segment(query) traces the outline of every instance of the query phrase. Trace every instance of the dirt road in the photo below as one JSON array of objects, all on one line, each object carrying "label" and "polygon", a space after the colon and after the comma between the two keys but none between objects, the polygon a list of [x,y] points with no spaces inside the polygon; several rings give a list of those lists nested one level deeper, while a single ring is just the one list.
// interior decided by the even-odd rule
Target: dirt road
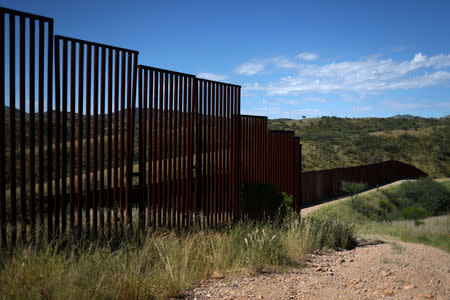
[{"label": "dirt road", "polygon": [[[186,299],[361,299],[450,299],[450,254],[438,249],[423,245],[390,240],[385,239],[382,243],[367,245],[361,245],[354,249],[327,253],[317,253],[310,255],[296,267],[285,273],[266,273],[254,276],[248,275],[238,278],[231,278],[225,274],[225,278],[216,280],[212,279],[201,282],[195,289],[186,292]],[[330,202],[316,206],[304,209],[301,215],[305,215]],[[382,187],[386,188],[404,181],[399,181]]]},{"label": "dirt road", "polygon": [[386,299],[450,299],[450,255],[443,251],[423,245],[393,241],[389,241],[381,244],[361,246],[349,251],[340,251],[326,254],[322,253],[317,253],[310,255],[295,268],[286,273],[278,274],[274,273],[230,279],[226,277],[220,280],[209,280],[203,282],[193,290],[189,291],[186,296],[189,299]]}]

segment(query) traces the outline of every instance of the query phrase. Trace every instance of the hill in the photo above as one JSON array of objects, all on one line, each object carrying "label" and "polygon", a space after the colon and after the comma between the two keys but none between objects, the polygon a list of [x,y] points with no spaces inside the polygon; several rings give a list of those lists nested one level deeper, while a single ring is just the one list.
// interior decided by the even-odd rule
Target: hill
[{"label": "hill", "polygon": [[308,171],[353,166],[378,162],[386,160],[397,160],[414,165],[430,175],[439,177],[450,176],[450,118],[419,118],[415,117],[401,118],[397,116],[390,118],[348,118],[326,117],[299,120],[283,119],[268,120],[268,129],[285,130],[294,130],[296,135],[300,137],[303,146],[302,161],[302,171]]}]

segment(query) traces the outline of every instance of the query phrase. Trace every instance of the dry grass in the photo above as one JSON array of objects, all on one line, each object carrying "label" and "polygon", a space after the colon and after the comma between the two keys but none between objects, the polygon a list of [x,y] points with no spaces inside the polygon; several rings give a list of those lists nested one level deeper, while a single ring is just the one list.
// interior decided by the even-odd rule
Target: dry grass
[{"label": "dry grass", "polygon": [[293,265],[297,259],[306,253],[321,248],[346,247],[352,245],[352,228],[335,220],[306,218],[302,221],[295,217],[289,217],[284,222],[266,223],[241,222],[218,230],[200,229],[179,233],[158,230],[142,234],[119,236],[109,240],[100,240],[92,241],[85,239],[48,244],[40,247],[32,246],[17,247],[12,253],[2,252],[0,256],[0,298],[9,298],[124,299],[166,298],[181,295],[184,290],[217,271],[230,275],[245,272],[259,272],[266,269],[275,270]]}]

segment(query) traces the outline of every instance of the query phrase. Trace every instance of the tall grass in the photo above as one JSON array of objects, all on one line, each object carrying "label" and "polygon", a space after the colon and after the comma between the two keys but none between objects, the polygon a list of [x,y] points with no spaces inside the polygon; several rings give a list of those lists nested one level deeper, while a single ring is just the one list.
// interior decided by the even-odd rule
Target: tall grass
[{"label": "tall grass", "polygon": [[300,220],[294,216],[289,216],[284,221],[262,222],[243,221],[219,230],[199,229],[181,233],[159,230],[132,236],[123,236],[120,240],[94,241],[82,240],[64,245],[60,243],[53,243],[38,247],[34,246],[24,246],[14,249],[13,253],[2,252],[0,256],[0,298],[112,298],[116,299],[133,298],[139,299],[150,298],[164,298],[179,295],[187,288],[216,272],[234,274],[244,272],[258,272],[265,269],[275,269],[295,265],[296,260],[309,252],[320,248],[349,247],[353,244],[352,227],[328,218],[307,218]]}]

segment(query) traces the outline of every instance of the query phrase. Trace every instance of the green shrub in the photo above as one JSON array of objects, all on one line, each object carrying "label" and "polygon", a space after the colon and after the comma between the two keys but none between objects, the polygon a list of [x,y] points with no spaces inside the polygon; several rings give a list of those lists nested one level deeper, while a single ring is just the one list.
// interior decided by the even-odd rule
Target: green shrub
[{"label": "green shrub", "polygon": [[450,211],[450,190],[440,183],[432,180],[429,176],[428,178],[412,182],[407,182],[399,185],[398,189],[389,193],[385,193],[389,200],[401,210],[402,209],[411,206],[415,206],[422,207],[435,216],[444,214]]},{"label": "green shrub", "polygon": [[386,212],[391,212],[393,208],[393,207],[388,201],[384,199],[380,199],[378,202],[378,207],[379,205],[380,209]]},{"label": "green shrub", "polygon": [[367,183],[361,182],[357,182],[341,180],[341,190],[345,193],[349,195],[350,195],[352,205],[354,205],[354,203],[357,198],[357,194],[367,189],[368,186]]},{"label": "green shrub", "polygon": [[425,208],[414,206],[408,206],[410,207],[403,208],[401,212],[401,217],[404,219],[408,220],[412,220],[423,219],[431,216],[432,214],[425,209]]},{"label": "green shrub", "polygon": [[283,200],[283,204],[282,204],[285,215],[289,215],[293,213],[294,212],[293,205],[294,204],[292,195],[289,195],[284,192],[282,192]]}]

